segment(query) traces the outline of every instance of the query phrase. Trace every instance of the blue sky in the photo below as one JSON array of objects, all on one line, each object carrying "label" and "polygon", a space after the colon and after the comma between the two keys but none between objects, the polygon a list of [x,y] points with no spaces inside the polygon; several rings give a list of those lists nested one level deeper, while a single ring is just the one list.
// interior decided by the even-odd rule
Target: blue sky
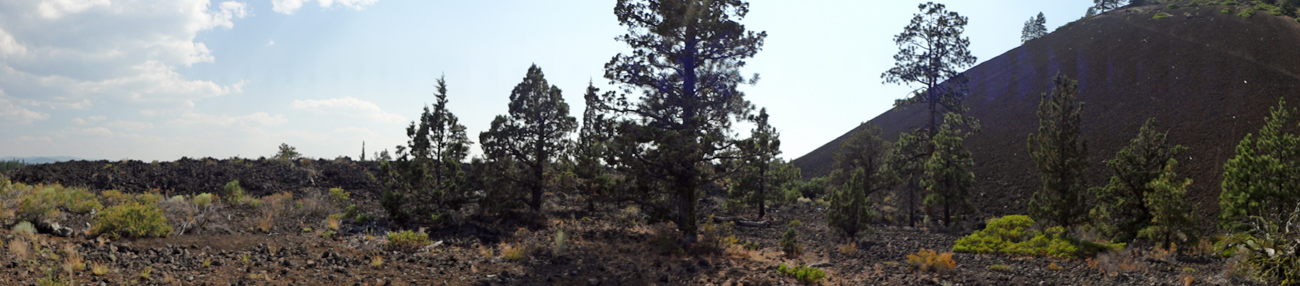
[{"label": "blue sky", "polygon": [[[200,0],[18,0],[0,2],[0,156],[71,156],[90,159],[174,160],[183,156],[224,158],[270,156],[281,142],[290,144],[309,157],[359,156],[363,140],[369,153],[405,143],[404,127],[431,101],[435,78],[446,75],[451,109],[467,127],[472,140],[487,128],[493,117],[506,112],[509,93],[533,63],[541,67],[550,83],[561,87],[575,117],[581,117],[583,92],[589,80],[609,91],[602,67],[615,54],[629,50],[613,38],[625,32],[612,13],[614,1],[493,1],[281,0],[212,1]],[[891,40],[917,11],[917,3],[904,1],[752,1],[750,15],[742,21],[749,29],[769,32],[765,47],[741,73],[760,73],[758,85],[742,87],[750,101],[769,110],[773,126],[780,130],[785,158],[796,158],[888,109],[912,88],[881,83],[880,74],[892,66],[897,48]],[[1017,46],[1024,21],[1043,11],[1049,31],[1081,17],[1092,1],[965,0],[945,2],[951,10],[971,18],[965,35],[971,38],[971,50],[983,62]],[[747,135],[749,126],[740,125],[735,131]]]}]

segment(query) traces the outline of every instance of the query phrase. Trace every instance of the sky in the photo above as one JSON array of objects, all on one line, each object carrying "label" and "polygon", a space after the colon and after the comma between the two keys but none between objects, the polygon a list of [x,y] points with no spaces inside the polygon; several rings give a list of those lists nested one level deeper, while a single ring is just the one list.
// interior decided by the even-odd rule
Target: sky
[{"label": "sky", "polygon": [[[589,81],[605,91],[614,88],[602,75],[605,62],[631,49],[613,38],[627,32],[613,14],[614,1],[286,0],[0,0],[0,157],[70,156],[87,159],[167,161],[185,158],[271,157],[282,142],[290,145],[311,158],[359,157],[364,142],[367,154],[406,143],[405,128],[433,99],[435,79],[446,77],[450,107],[474,142],[496,115],[505,114],[510,91],[521,81],[530,65],[539,65],[548,81],[561,89],[574,117],[581,119],[584,91]],[[771,124],[780,132],[784,158],[796,159],[892,107],[892,103],[916,87],[882,83],[880,75],[894,65],[892,57],[899,50],[892,40],[918,11],[916,1],[823,1],[753,0],[747,17],[739,21],[751,30],[768,32],[764,47],[741,72],[761,74],[756,85],[741,87],[749,101],[768,110]],[[970,18],[965,32],[980,63],[1018,46],[1024,21],[1042,11],[1049,31],[1083,16],[1091,0],[946,0],[947,8]],[[748,125],[736,125],[735,133],[748,134]]]}]

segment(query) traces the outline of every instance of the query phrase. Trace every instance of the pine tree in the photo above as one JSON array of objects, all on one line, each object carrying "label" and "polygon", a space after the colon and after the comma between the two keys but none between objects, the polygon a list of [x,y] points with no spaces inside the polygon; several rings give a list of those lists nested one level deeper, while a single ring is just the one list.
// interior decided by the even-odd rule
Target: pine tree
[{"label": "pine tree", "polygon": [[[577,127],[576,119],[569,115],[569,106],[563,99],[561,89],[548,83],[541,69],[532,64],[523,80],[511,91],[508,115],[497,115],[493,121],[489,130],[481,133],[480,138],[484,153],[489,160],[495,161],[509,157],[511,163],[519,164],[519,174],[505,173],[511,181],[521,185],[528,191],[527,205],[535,212],[541,212],[542,198],[546,188],[546,172],[554,170],[554,159],[563,154],[571,144],[568,137]],[[489,164],[498,168],[508,168],[499,164]]]},{"label": "pine tree", "polygon": [[1088,210],[1084,185],[1084,175],[1088,166],[1086,142],[1079,138],[1081,119],[1081,103],[1077,101],[1077,82],[1060,73],[1053,80],[1054,88],[1050,94],[1042,93],[1037,113],[1040,120],[1039,134],[1029,134],[1027,142],[1031,154],[1037,164],[1043,185],[1041,190],[1034,194],[1029,204],[1029,214],[1037,221],[1043,221],[1069,228],[1084,221]]},{"label": "pine tree", "polygon": [[[939,131],[941,123],[947,113],[963,114],[967,111],[961,102],[968,96],[967,83],[969,79],[961,72],[976,62],[976,57],[969,52],[970,39],[962,36],[968,19],[955,12],[947,11],[945,5],[931,2],[917,6],[920,11],[894,40],[900,51],[894,56],[895,66],[881,75],[885,83],[906,84],[920,84],[908,97],[895,101],[896,107],[923,103],[928,113],[927,124],[909,134],[901,135],[896,145],[898,150],[890,161],[903,183],[898,190],[903,195],[910,223],[915,224],[915,208],[922,189],[920,182],[927,180],[925,162],[935,151],[936,147],[933,141]],[[951,127],[957,129],[979,130],[978,121],[973,118],[964,117],[952,123],[965,125]]]},{"label": "pine tree", "polygon": [[1022,43],[1041,37],[1047,34],[1047,31],[1045,25],[1045,17],[1041,12],[1035,17],[1031,17],[1031,19],[1026,22],[1022,31],[1022,38],[1021,36]]},{"label": "pine tree", "polygon": [[742,160],[737,180],[738,184],[729,195],[739,199],[745,204],[756,208],[759,221],[766,215],[766,202],[781,198],[780,193],[773,190],[774,186],[782,186],[791,179],[774,172],[773,168],[775,163],[780,163],[776,156],[781,155],[779,134],[769,123],[769,116],[764,107],[756,116],[750,119],[755,123],[755,127],[751,132],[751,137],[740,142],[739,146],[744,157]]},{"label": "pine tree", "polygon": [[389,212],[390,218],[401,221],[409,219],[411,215],[421,216],[451,209],[458,209],[468,199],[465,195],[463,187],[466,177],[461,167],[462,162],[467,156],[471,142],[466,135],[464,126],[458,123],[458,119],[447,107],[447,88],[445,78],[440,77],[436,83],[435,103],[431,106],[426,106],[418,121],[412,121],[405,131],[409,139],[406,146],[397,146],[397,160],[381,162],[380,171],[385,190],[380,204]]},{"label": "pine tree", "polygon": [[917,219],[918,207],[922,200],[921,196],[924,189],[921,183],[925,178],[925,162],[924,158],[928,158],[929,154],[928,150],[930,142],[928,135],[923,129],[918,129],[911,132],[900,133],[898,139],[891,145],[895,148],[888,158],[888,164],[896,177],[895,181],[899,182],[894,189],[895,196],[900,198],[901,209],[907,216],[909,226],[915,226]]},{"label": "pine tree", "polygon": [[[586,202],[588,211],[595,211],[596,202],[607,200],[612,193],[617,180],[605,159],[609,152],[607,146],[611,138],[609,118],[599,107],[599,101],[602,97],[600,90],[589,82],[584,98],[586,105],[583,115],[583,122],[578,139],[573,150],[574,163],[573,171],[578,180],[578,187],[580,194]],[[604,96],[612,96],[612,92],[606,92]]]},{"label": "pine tree", "polygon": [[875,216],[869,195],[887,188],[896,180],[887,166],[890,152],[890,144],[880,138],[881,129],[874,124],[863,123],[849,138],[841,143],[840,150],[835,157],[835,169],[831,175],[834,186],[829,198],[830,206],[827,211],[827,221],[828,225],[841,231],[849,237],[855,237],[859,231],[870,229],[867,225]]},{"label": "pine tree", "polygon": [[689,0],[681,1],[619,0],[614,10],[620,24],[628,29],[628,33],[617,38],[634,49],[632,53],[615,55],[605,66],[605,78],[624,87],[621,94],[601,98],[600,108],[621,117],[615,127],[616,135],[609,146],[613,162],[629,181],[630,190],[624,199],[634,201],[653,214],[672,220],[683,234],[681,242],[689,246],[695,242],[698,228],[696,210],[701,187],[726,174],[732,170],[712,170],[738,141],[729,134],[733,118],[744,118],[752,113],[752,106],[736,86],[753,82],[740,74],[746,59],[752,57],[761,49],[766,33],[749,31],[739,22],[749,13],[749,4],[741,0]]},{"label": "pine tree", "polygon": [[1272,222],[1281,222],[1290,211],[1300,204],[1300,136],[1297,136],[1295,123],[1290,123],[1290,117],[1298,110],[1286,108],[1284,99],[1279,99],[1278,106],[1270,108],[1271,115],[1257,134],[1247,134],[1235,148],[1236,155],[1224,165],[1222,188],[1218,201],[1220,206],[1220,223],[1223,228],[1236,229],[1251,216],[1258,216]]},{"label": "pine tree", "polygon": [[1194,206],[1185,200],[1187,187],[1192,183],[1192,179],[1175,180],[1177,175],[1174,170],[1177,163],[1175,159],[1169,159],[1159,177],[1149,183],[1147,187],[1151,188],[1151,192],[1146,193],[1143,202],[1149,208],[1150,224],[1138,232],[1139,236],[1152,240],[1167,249],[1178,243],[1189,246],[1196,238],[1195,227]]},{"label": "pine tree", "polygon": [[[974,174],[970,170],[973,166],[973,160],[970,152],[964,149],[963,144],[964,137],[960,130],[953,130],[950,124],[944,123],[932,141],[936,149],[925,162],[925,179],[920,184],[929,191],[924,200],[927,206],[933,207],[937,206],[942,207],[944,225],[952,223],[952,214],[966,214],[974,212],[974,207],[970,200],[970,191],[975,182]],[[949,112],[946,121],[960,121],[960,116]]]},{"label": "pine tree", "polygon": [[937,132],[944,113],[952,112],[960,114],[966,111],[961,102],[968,94],[966,85],[968,78],[961,72],[976,62],[976,57],[969,52],[970,39],[962,36],[965,26],[968,22],[967,18],[955,12],[947,11],[945,5],[931,2],[917,6],[925,14],[916,14],[903,32],[895,36],[894,40],[901,50],[894,56],[895,66],[881,75],[885,83],[906,84],[920,84],[919,88],[913,91],[909,97],[895,101],[897,107],[914,104],[925,104],[929,114],[928,121],[924,128],[930,138]]},{"label": "pine tree", "polygon": [[1130,1],[1124,0],[1093,0],[1094,6],[1088,8],[1086,15],[1090,16],[1097,15],[1122,7]]},{"label": "pine tree", "polygon": [[1092,209],[1091,214],[1103,234],[1110,236],[1117,241],[1128,241],[1135,237],[1138,231],[1150,225],[1151,219],[1149,208],[1144,202],[1144,197],[1154,190],[1148,185],[1160,176],[1172,158],[1187,148],[1181,145],[1170,145],[1167,141],[1166,134],[1156,131],[1156,118],[1150,118],[1142,126],[1136,138],[1132,139],[1129,145],[1117,152],[1116,157],[1106,162],[1113,174],[1106,186],[1090,189],[1098,204]]}]

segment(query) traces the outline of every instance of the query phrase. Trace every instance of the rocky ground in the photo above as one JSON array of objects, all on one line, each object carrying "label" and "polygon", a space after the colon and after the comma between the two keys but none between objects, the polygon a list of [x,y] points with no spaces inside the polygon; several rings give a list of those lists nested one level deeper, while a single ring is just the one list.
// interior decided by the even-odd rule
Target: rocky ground
[{"label": "rocky ground", "polygon": [[[85,235],[81,229],[68,238],[45,233],[31,237],[0,229],[7,251],[0,258],[0,285],[35,285],[49,281],[78,285],[610,285],[792,285],[800,282],[776,272],[777,265],[784,263],[816,266],[828,273],[821,285],[1232,285],[1251,284],[1234,268],[1232,260],[1205,255],[1176,255],[1137,247],[1084,260],[1040,258],[1010,258],[998,255],[954,254],[955,268],[948,272],[921,271],[908,266],[906,256],[924,248],[948,252],[958,237],[947,230],[878,225],[873,232],[855,239],[856,251],[848,252],[841,248],[850,241],[833,233],[825,224],[822,203],[805,201],[772,209],[766,227],[734,227],[720,236],[734,235],[739,242],[718,252],[670,249],[655,243],[657,235],[673,233],[670,226],[646,224],[634,207],[589,213],[568,208],[562,199],[553,197],[547,217],[524,223],[489,219],[464,213],[460,224],[428,229],[431,245],[403,250],[385,248],[387,225],[382,218],[363,223],[344,219],[334,237],[321,236],[328,227],[325,216],[343,205],[307,206],[277,215],[269,231],[262,231],[258,223],[264,214],[257,208],[242,206],[221,209],[223,218],[187,233],[158,238],[112,240]],[[798,256],[786,257],[777,244],[781,235],[794,219],[804,251]],[[353,202],[373,209],[373,202],[353,198]],[[312,195],[299,195],[296,200],[312,203]],[[74,215],[64,214],[65,221],[87,220]],[[716,201],[706,204],[705,209],[716,210]],[[758,246],[748,250],[741,245],[749,243]]]}]

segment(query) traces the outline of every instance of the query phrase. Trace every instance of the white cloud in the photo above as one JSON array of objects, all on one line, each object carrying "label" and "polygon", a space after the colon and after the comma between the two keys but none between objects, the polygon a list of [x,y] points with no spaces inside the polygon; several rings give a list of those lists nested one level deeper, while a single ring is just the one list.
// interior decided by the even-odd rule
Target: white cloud
[{"label": "white cloud", "polygon": [[295,109],[308,111],[316,114],[350,116],[364,118],[379,122],[385,122],[401,124],[406,122],[405,118],[399,115],[386,112],[376,105],[370,102],[351,97],[320,100],[294,100],[291,106]]},{"label": "white cloud", "polygon": [[146,122],[126,121],[114,121],[103,124],[107,127],[113,130],[123,131],[124,132],[135,133],[148,131],[154,129],[154,124]]},{"label": "white cloud", "polygon": [[274,40],[270,40],[266,45],[268,46],[272,46],[275,45],[275,41]]},{"label": "white cloud", "polygon": [[15,104],[8,100],[4,94],[3,90],[0,90],[0,121],[6,122],[10,122],[23,125],[30,124],[35,121],[44,120],[50,118],[49,114],[33,111]]},{"label": "white cloud", "polygon": [[[356,10],[362,10],[367,6],[372,5],[379,0],[316,0],[321,8],[333,8],[335,3],[340,7],[350,8]],[[297,10],[301,8],[306,2],[310,2],[312,0],[272,0],[272,10],[276,12],[288,15],[292,15]]]},{"label": "white cloud", "polygon": [[117,1],[99,0],[45,0],[41,1],[0,1],[0,82],[20,104],[58,109],[88,109],[98,103],[124,101],[143,104],[157,108],[173,109],[191,106],[195,100],[239,91],[239,86],[189,79],[175,72],[176,68],[216,60],[204,43],[195,41],[196,33],[217,28],[232,28],[234,19],[249,16],[247,4],[233,1],[214,3],[204,0]]},{"label": "white cloud", "polygon": [[250,114],[237,116],[201,114],[187,111],[178,119],[172,120],[168,122],[169,124],[187,128],[208,126],[225,127],[256,127],[282,124],[288,121],[281,115],[271,115],[265,112],[258,112]]},{"label": "white cloud", "polygon": [[92,7],[101,5],[106,6],[111,4],[109,0],[46,0],[39,3],[37,10],[42,17],[50,19],[56,19],[61,17],[66,14],[74,14],[82,12]]}]

